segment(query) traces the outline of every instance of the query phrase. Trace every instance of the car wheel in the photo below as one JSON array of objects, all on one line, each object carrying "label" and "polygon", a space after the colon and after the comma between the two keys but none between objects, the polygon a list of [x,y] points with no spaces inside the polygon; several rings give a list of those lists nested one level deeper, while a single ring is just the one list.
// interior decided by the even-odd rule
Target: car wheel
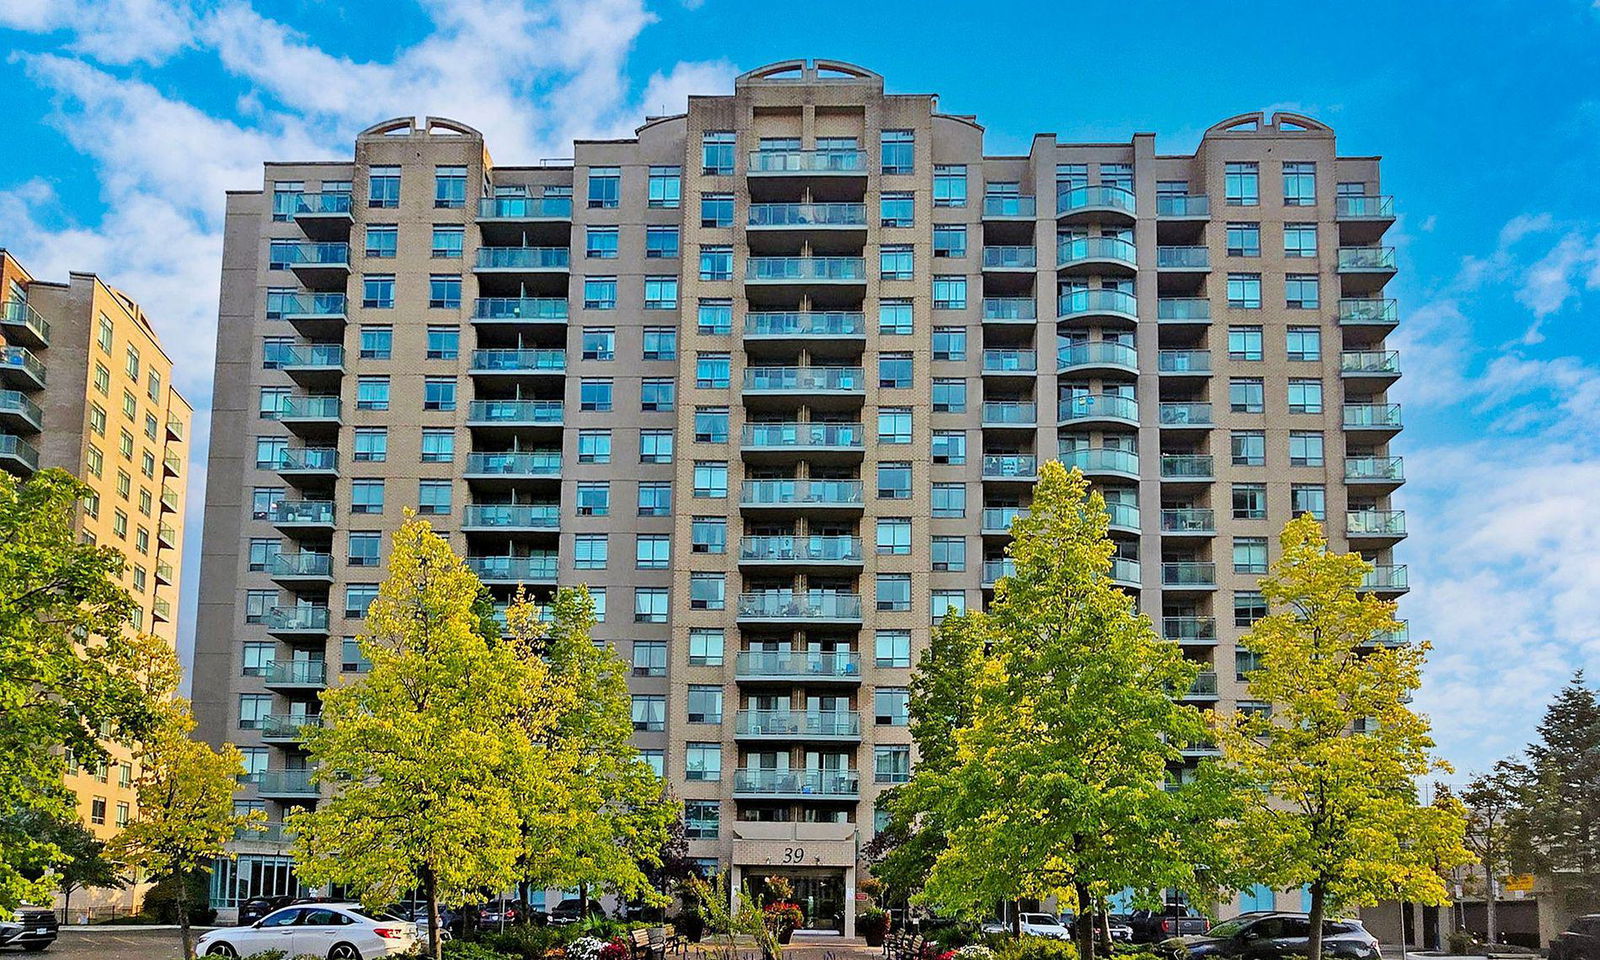
[{"label": "car wheel", "polygon": [[207,951],[207,956],[228,957],[237,957],[238,955],[235,949],[229,944],[225,942],[219,942],[211,946]]},{"label": "car wheel", "polygon": [[348,943],[338,943],[330,951],[328,955],[329,960],[361,960],[361,955],[358,949],[354,946]]}]

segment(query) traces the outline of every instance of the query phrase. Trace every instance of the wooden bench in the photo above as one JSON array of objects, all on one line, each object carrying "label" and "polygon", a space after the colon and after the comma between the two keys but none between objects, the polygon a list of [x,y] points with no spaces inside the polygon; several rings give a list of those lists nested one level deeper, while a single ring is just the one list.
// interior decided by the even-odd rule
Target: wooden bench
[{"label": "wooden bench", "polygon": [[665,954],[671,954],[683,952],[685,947],[685,942],[677,932],[674,924],[666,924],[661,928],[663,937],[663,946]]},{"label": "wooden bench", "polygon": [[634,960],[651,960],[656,955],[649,931],[643,928],[637,928],[630,931],[631,945],[631,955]]}]

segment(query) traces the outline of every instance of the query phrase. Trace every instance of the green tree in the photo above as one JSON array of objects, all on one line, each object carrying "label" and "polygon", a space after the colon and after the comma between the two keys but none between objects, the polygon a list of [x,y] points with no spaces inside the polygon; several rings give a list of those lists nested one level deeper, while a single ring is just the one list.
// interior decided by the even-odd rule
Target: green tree
[{"label": "green tree", "polygon": [[1498,943],[1497,904],[1500,880],[1509,872],[1509,858],[1511,851],[1511,821],[1516,812],[1519,794],[1516,781],[1516,771],[1503,761],[1489,772],[1475,776],[1458,795],[1466,811],[1465,845],[1474,855],[1483,872],[1485,880],[1486,936],[1488,943]]},{"label": "green tree", "polygon": [[429,906],[428,955],[441,956],[439,906],[463,904],[487,890],[511,886],[524,844],[520,826],[523,797],[549,791],[540,777],[541,750],[535,744],[557,723],[556,692],[543,660],[517,640],[485,637],[478,580],[428,523],[410,516],[394,537],[386,578],[366,617],[367,633],[357,640],[372,667],[362,678],[323,693],[323,725],[304,734],[318,780],[330,793],[316,809],[288,817],[300,877],[310,885],[343,884],[372,907],[392,902],[419,885]]},{"label": "green tree", "polygon": [[1428,721],[1406,705],[1419,682],[1427,644],[1384,646],[1379,638],[1398,629],[1394,604],[1359,591],[1370,565],[1357,555],[1330,552],[1317,522],[1307,514],[1288,523],[1281,535],[1281,556],[1260,586],[1271,611],[1242,637],[1239,645],[1257,655],[1259,667],[1248,674],[1249,698],[1272,704],[1271,713],[1237,712],[1223,719],[1220,740],[1226,762],[1257,787],[1237,823],[1240,848],[1256,878],[1278,889],[1307,886],[1310,896],[1310,960],[1321,960],[1322,919],[1331,911],[1395,899],[1442,905],[1448,896],[1439,872],[1471,860],[1462,843],[1464,820],[1459,803],[1427,804],[1418,801],[1417,781],[1448,766],[1433,757]]},{"label": "green tree", "polygon": [[70,819],[48,825],[49,839],[61,852],[61,859],[53,869],[52,877],[63,898],[63,915],[70,919],[72,893],[82,889],[119,889],[127,885],[122,864],[109,855],[106,842],[100,840],[78,820]]},{"label": "green tree", "polygon": [[98,731],[109,730],[111,738],[126,742],[151,726],[153,719],[148,702],[129,675],[129,644],[123,633],[135,604],[119,583],[125,561],[114,549],[80,544],[76,531],[76,508],[89,489],[64,472],[52,468],[21,482],[0,471],[0,814],[0,916],[21,902],[50,895],[44,871],[60,862],[62,852],[47,838],[21,830],[29,812],[57,822],[75,816],[75,800],[62,782],[68,756],[90,766],[105,757]]},{"label": "green tree", "polygon": [[[996,901],[1061,896],[1088,918],[1110,894],[1128,887],[1148,894],[1169,887],[1201,893],[1214,880],[1199,871],[1219,872],[1225,860],[1209,825],[1226,818],[1232,792],[1209,772],[1191,784],[1169,784],[1169,770],[1182,760],[1177,745],[1204,740],[1209,726],[1200,711],[1175,701],[1172,692],[1189,688],[1198,673],[1175,645],[1163,641],[1109,576],[1112,552],[1103,497],[1090,491],[1081,473],[1045,463],[1028,513],[1015,520],[1010,550],[1017,572],[999,583],[991,609],[953,618],[941,631],[956,669],[920,679],[927,708],[917,746],[935,762],[918,766],[907,789],[902,816],[921,815],[945,834],[919,899],[938,908],[974,916]],[[1080,955],[1089,960],[1095,951],[1090,923],[1077,924]],[[971,690],[970,716],[942,686]]]}]

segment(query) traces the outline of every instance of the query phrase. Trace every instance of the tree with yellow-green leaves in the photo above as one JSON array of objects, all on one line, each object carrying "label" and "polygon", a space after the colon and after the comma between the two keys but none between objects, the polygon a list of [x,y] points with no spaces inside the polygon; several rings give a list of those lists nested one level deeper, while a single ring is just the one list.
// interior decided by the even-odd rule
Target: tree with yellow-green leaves
[{"label": "tree with yellow-green leaves", "polygon": [[486,635],[478,604],[482,584],[427,522],[410,516],[393,538],[387,577],[367,613],[365,634],[357,641],[372,667],[364,676],[323,693],[323,726],[304,734],[317,779],[330,793],[316,809],[288,817],[299,874],[308,885],[342,884],[373,907],[391,902],[419,887],[428,906],[428,956],[441,957],[439,906],[464,904],[485,889],[503,889],[515,882],[525,845],[521,826],[526,796],[551,795],[547,740],[571,702],[535,649],[522,639]]},{"label": "tree with yellow-green leaves", "polygon": [[1428,720],[1408,708],[1428,648],[1425,643],[1389,645],[1382,641],[1399,630],[1394,604],[1359,591],[1370,565],[1357,555],[1330,552],[1319,524],[1307,514],[1289,522],[1280,536],[1281,556],[1260,585],[1269,610],[1238,642],[1257,656],[1258,667],[1247,675],[1250,699],[1272,704],[1270,713],[1235,713],[1224,719],[1218,733],[1225,764],[1256,787],[1235,825],[1240,853],[1255,879],[1279,890],[1305,886],[1310,894],[1310,960],[1321,960],[1323,918],[1335,912],[1392,898],[1441,905],[1448,896],[1439,872],[1473,859],[1463,846],[1464,818],[1459,803],[1426,804],[1417,795],[1420,779],[1448,767],[1434,756]]}]

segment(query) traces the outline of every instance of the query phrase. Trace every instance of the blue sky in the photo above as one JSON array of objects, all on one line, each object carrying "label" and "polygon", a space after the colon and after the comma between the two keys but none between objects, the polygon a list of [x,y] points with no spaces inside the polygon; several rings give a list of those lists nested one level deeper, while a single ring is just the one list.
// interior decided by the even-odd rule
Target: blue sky
[{"label": "blue sky", "polygon": [[[0,0],[0,88],[8,91],[8,136],[0,139],[0,240],[44,278],[95,269],[145,303],[179,363],[178,382],[204,414],[209,399],[224,189],[259,187],[261,160],[348,157],[353,132],[390,115],[445,114],[482,128],[501,161],[567,156],[572,136],[625,136],[645,114],[680,111],[688,92],[726,92],[736,72],[796,55],[849,60],[883,72],[892,92],[939,92],[944,111],[977,114],[992,152],[1022,152],[1034,131],[1097,141],[1153,131],[1163,152],[1191,151],[1205,126],[1240,112],[1279,106],[1332,124],[1345,154],[1382,154],[1385,191],[1397,196],[1401,219],[1389,236],[1401,253],[1401,385],[1407,428],[1399,443],[1411,480],[1397,498],[1413,533],[1400,552],[1414,584],[1401,612],[1436,649],[1417,705],[1433,715],[1442,752],[1465,773],[1524,744],[1546,699],[1575,668],[1600,664],[1600,98],[1600,1],[1284,5],[1128,2],[1111,10],[1082,3],[753,3],[746,0],[387,0]],[[200,526],[192,516],[184,618],[191,623]]]}]

